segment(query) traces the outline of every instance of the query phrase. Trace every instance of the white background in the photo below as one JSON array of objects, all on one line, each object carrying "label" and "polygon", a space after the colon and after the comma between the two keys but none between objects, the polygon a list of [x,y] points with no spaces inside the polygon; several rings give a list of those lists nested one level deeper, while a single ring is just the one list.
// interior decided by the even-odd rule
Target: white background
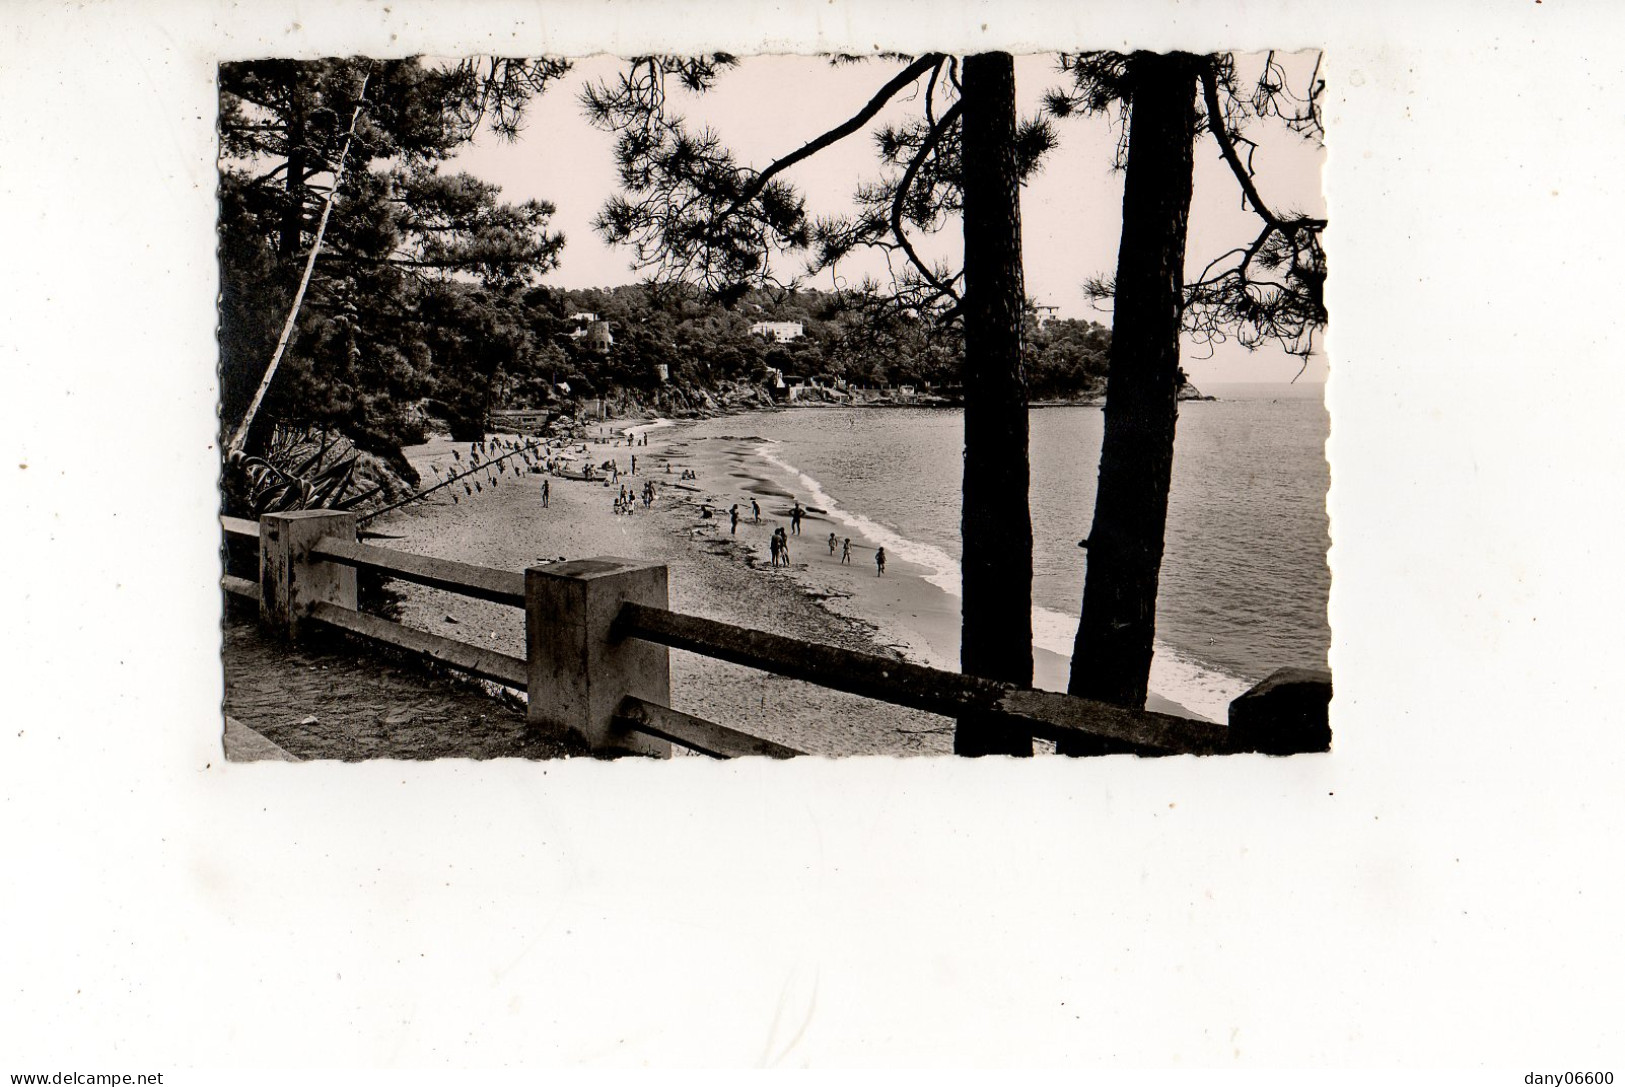
[{"label": "white background", "polygon": [[[1222,3],[1063,3],[464,3],[267,3],[33,4],[14,0],[0,12],[0,540],[0,658],[6,671],[0,754],[0,1072],[207,1067],[489,1065],[1496,1065],[1516,1071],[1606,1068],[1620,1056],[1622,735],[1618,696],[1620,307],[1622,16],[1605,3]],[[223,765],[220,755],[213,296],[214,74],[218,59],[254,55],[691,50],[1125,47],[1328,47],[1331,300],[1334,755],[1287,760],[849,761],[831,763]]]}]

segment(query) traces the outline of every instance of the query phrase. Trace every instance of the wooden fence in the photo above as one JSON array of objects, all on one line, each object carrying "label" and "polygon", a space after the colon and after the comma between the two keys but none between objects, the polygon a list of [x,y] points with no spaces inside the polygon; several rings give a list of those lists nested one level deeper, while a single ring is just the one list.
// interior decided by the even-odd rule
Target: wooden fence
[{"label": "wooden fence", "polygon": [[[258,600],[262,622],[283,637],[298,638],[309,627],[325,627],[409,652],[461,671],[528,692],[527,722],[549,735],[573,735],[599,754],[669,756],[673,743],[713,757],[789,757],[803,752],[671,708],[668,651],[680,649],[886,702],[958,718],[969,715],[1000,722],[1023,734],[1054,740],[1077,735],[1108,739],[1147,754],[1305,753],[1329,750],[1330,677],[1322,672],[1282,669],[1231,703],[1229,726],[1039,691],[760,631],[669,610],[666,566],[619,558],[593,558],[533,567],[521,573],[402,553],[358,542],[355,513],[299,511],[265,516],[258,522],[222,517],[227,535],[258,539],[259,581],[227,575],[221,581],[226,592]],[[514,657],[356,611],[356,577],[363,570],[525,610],[526,657]]]}]

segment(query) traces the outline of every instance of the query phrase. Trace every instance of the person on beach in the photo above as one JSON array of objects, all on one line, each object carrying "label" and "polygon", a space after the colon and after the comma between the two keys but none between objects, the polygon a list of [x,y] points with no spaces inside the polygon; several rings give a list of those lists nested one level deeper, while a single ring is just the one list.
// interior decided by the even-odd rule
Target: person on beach
[{"label": "person on beach", "polygon": [[876,553],[877,577],[883,575],[885,569],[886,557],[884,547],[878,547]]},{"label": "person on beach", "polygon": [[835,533],[831,532],[828,538],[829,555],[833,556],[835,555],[837,543],[837,538]]},{"label": "person on beach", "polygon": [[637,475],[637,458],[636,454],[632,454],[630,464],[630,475]]},{"label": "person on beach", "polygon": [[850,538],[845,538],[843,542],[840,562],[843,564],[850,564],[851,560],[851,543]]},{"label": "person on beach", "polygon": [[769,544],[772,568],[776,568],[780,565],[781,547],[780,538],[776,530],[770,537]]},{"label": "person on beach", "polygon": [[801,530],[801,522],[804,512],[797,501],[795,503],[791,512],[791,533],[799,535]]},{"label": "person on beach", "polygon": [[781,525],[776,531],[777,536],[779,540],[779,548],[782,561],[785,567],[790,567],[790,559],[788,543],[788,538],[784,529]]},{"label": "person on beach", "polygon": [[738,504],[736,503],[730,508],[731,532],[732,535],[736,535],[740,517]]},{"label": "person on beach", "polygon": [[541,489],[541,502],[542,508],[548,508],[550,499],[550,490],[549,481],[544,479]]},{"label": "person on beach", "polygon": [[756,500],[752,497],[751,501],[751,505],[753,513],[753,524],[759,525],[760,521],[760,507]]}]

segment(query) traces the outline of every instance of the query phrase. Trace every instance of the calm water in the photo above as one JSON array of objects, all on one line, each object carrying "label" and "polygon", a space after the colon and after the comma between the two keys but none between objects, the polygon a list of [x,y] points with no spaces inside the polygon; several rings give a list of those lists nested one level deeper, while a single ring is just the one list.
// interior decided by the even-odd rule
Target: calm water
[{"label": "calm water", "polygon": [[[1319,385],[1214,385],[1217,402],[1189,402],[1181,406],[1158,614],[1158,647],[1152,687],[1202,712],[1221,717],[1227,700],[1279,666],[1324,666],[1329,643],[1326,493],[1330,479],[1323,448],[1330,428]],[[959,412],[942,410],[806,409],[779,412],[701,423],[696,435],[752,433],[765,438],[760,455],[805,501],[843,514],[898,556],[931,567],[933,583],[958,594],[962,420]],[[1031,417],[1031,498],[1035,543],[1035,643],[1069,656],[1081,599],[1087,552],[1076,545],[1091,529],[1103,418],[1098,408],[1034,408]]]}]

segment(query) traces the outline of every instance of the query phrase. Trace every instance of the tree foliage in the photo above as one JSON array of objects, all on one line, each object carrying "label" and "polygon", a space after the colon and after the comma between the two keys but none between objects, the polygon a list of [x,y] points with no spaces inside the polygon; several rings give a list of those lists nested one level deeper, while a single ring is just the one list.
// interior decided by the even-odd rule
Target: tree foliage
[{"label": "tree foliage", "polygon": [[[1248,71],[1243,71],[1233,53],[1201,57],[1197,113],[1192,138],[1211,137],[1237,184],[1243,206],[1259,219],[1259,234],[1217,256],[1183,286],[1181,312],[1183,329],[1197,344],[1210,345],[1234,340],[1250,350],[1271,344],[1306,360],[1327,317],[1324,303],[1325,255],[1321,239],[1327,220],[1270,205],[1258,190],[1255,130],[1261,124],[1277,124],[1316,144],[1325,137],[1320,110],[1324,87],[1318,56],[1311,72],[1294,77],[1273,50]],[[1111,113],[1119,119],[1118,167],[1127,159],[1128,117],[1133,101],[1130,53],[1096,52],[1062,56],[1060,66],[1072,84],[1046,95],[1047,110],[1056,116]],[[1096,299],[1111,299],[1117,291],[1114,280],[1099,278],[1085,285]]]},{"label": "tree foliage", "polygon": [[610,196],[594,224],[609,242],[632,248],[635,267],[664,282],[692,282],[710,290],[726,291],[772,282],[769,255],[807,245],[808,232],[804,203],[784,182],[774,182],[741,165],[711,128],[691,129],[683,116],[669,107],[669,81],[698,94],[713,86],[720,72],[738,63],[726,53],[706,57],[646,56],[634,58],[616,80],[589,85],[581,98],[591,124],[615,135],[615,155],[622,192]]},{"label": "tree foliage", "polygon": [[[710,391],[727,382],[761,382],[768,367],[803,377],[822,376],[865,388],[909,384],[942,392],[960,384],[963,346],[958,327],[942,328],[930,319],[903,312],[860,293],[811,289],[749,289],[726,303],[692,286],[644,283],[607,288],[572,289],[538,288],[523,292],[486,292],[488,304],[512,307],[512,322],[528,332],[525,348],[499,369],[495,398],[510,406],[537,407],[549,402],[551,386],[572,374],[587,378],[596,391],[646,393],[660,384],[657,365],[666,364],[670,382]],[[1087,396],[1100,390],[1110,332],[1091,322],[1061,320],[1040,328],[1028,321],[1029,366],[1042,375],[1042,396],[1061,398]],[[608,324],[615,341],[607,352],[596,352],[569,333],[577,327],[568,317],[589,312]],[[750,330],[762,320],[801,323],[804,335],[780,344]]]},{"label": "tree foliage", "polygon": [[[398,448],[421,435],[418,401],[434,396],[473,412],[488,390],[474,378],[491,370],[490,358],[512,350],[503,323],[489,314],[489,292],[511,292],[534,282],[556,265],[563,238],[547,228],[554,209],[546,202],[502,203],[497,187],[441,166],[484,125],[509,136],[520,129],[527,100],[569,68],[560,61],[478,58],[443,67],[418,61],[335,58],[316,61],[265,60],[223,64],[220,69],[220,212],[222,425],[239,421],[267,366],[311,246],[353,119],[354,131],[326,234],[289,351],[250,433],[250,452],[266,453],[275,428],[328,427],[411,476]],[[438,322],[448,317],[472,322],[449,336]]]},{"label": "tree foliage", "polygon": [[[863,283],[857,291],[900,308],[957,318],[960,270],[925,263],[910,234],[942,230],[961,210],[960,132],[961,58],[932,52],[919,57],[829,58],[837,66],[873,61],[900,65],[857,112],[759,169],[741,163],[712,128],[693,128],[677,107],[674,90],[703,95],[737,59],[722,53],[700,58],[649,56],[633,58],[617,77],[588,87],[581,97],[591,123],[616,137],[615,151],[622,191],[610,197],[594,225],[607,241],[632,248],[635,266],[660,282],[686,281],[725,295],[753,287],[787,287],[790,283],[775,266],[774,257],[802,255],[807,274],[827,270],[861,247],[884,252],[892,269],[887,283]],[[881,175],[855,192],[860,211],[852,216],[810,217],[803,197],[784,176],[797,165],[843,139],[865,133],[875,146]],[[1031,174],[1054,141],[1048,121],[1034,117],[1019,124],[1016,146],[1021,177]],[[919,118],[881,120],[883,110],[906,97],[918,103]]]}]

